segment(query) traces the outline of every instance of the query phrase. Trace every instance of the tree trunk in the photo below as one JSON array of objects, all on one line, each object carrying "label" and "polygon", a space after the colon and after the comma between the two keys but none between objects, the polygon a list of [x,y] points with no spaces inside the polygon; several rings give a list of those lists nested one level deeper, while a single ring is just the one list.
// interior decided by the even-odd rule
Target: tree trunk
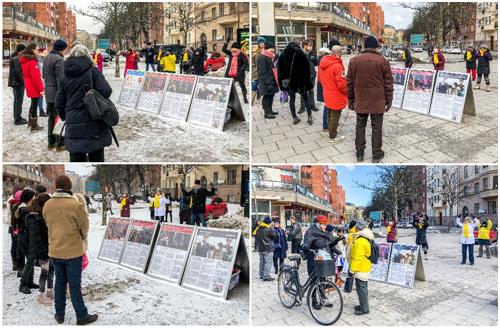
[{"label": "tree trunk", "polygon": [[102,226],[106,226],[107,225],[107,221],[106,208],[107,207],[106,200],[104,192],[104,188],[101,189],[102,203],[101,201],[102,209],[102,219],[101,224]]},{"label": "tree trunk", "polygon": [[119,50],[116,50],[115,65],[115,78],[119,78],[120,76],[120,68],[119,59],[120,57]]},{"label": "tree trunk", "polygon": [[438,18],[436,24],[437,22],[437,32],[436,39],[437,45],[440,49],[442,48],[444,44],[444,40],[443,31],[444,30],[443,25],[443,7],[447,4],[445,3],[438,3]]}]

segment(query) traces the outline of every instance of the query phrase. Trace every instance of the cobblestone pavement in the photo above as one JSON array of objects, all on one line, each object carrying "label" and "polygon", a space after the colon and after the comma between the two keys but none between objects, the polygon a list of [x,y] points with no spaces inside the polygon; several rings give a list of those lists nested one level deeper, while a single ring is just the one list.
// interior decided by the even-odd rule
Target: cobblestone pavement
[{"label": "cobblestone pavement", "polygon": [[[411,325],[440,326],[448,325],[453,326],[498,326],[498,259],[475,258],[475,266],[460,265],[461,251],[458,232],[448,234],[428,233],[429,251],[428,260],[423,262],[427,282],[416,281],[413,289],[372,281],[368,283],[370,313],[362,316],[354,316],[354,306],[359,304],[354,286],[352,294],[342,293],[344,308],[342,314],[335,326],[369,325],[374,326]],[[277,292],[277,281],[267,282],[260,281],[258,275],[258,253],[252,252],[252,312],[252,325],[285,325],[304,326],[317,324],[311,316],[305,302],[301,305],[288,310],[281,305]],[[400,230],[400,243],[415,243],[415,236],[413,230]],[[305,263],[301,267],[301,281],[306,279]],[[403,236],[402,231],[412,232]],[[476,245],[475,249],[476,255],[478,250]]]},{"label": "cobblestone pavement", "polygon": [[[491,62],[492,89],[489,93],[482,89],[473,91],[476,110],[476,116],[464,115],[463,124],[458,124],[420,114],[393,108],[384,116],[383,135],[383,149],[385,153],[384,163],[448,163],[452,162],[483,163],[492,163],[498,161],[497,149],[498,145],[497,131],[498,105],[498,76],[497,59]],[[328,133],[322,131],[322,103],[315,104],[321,110],[313,113],[314,122],[311,126],[307,124],[307,113],[300,114],[302,121],[296,125],[292,125],[292,118],[288,105],[280,105],[278,93],[274,101],[274,110],[280,112],[276,119],[265,119],[260,100],[256,100],[252,108],[252,162],[257,163],[266,163],[270,162],[283,163],[349,163],[356,162],[354,141],[356,115],[352,111],[344,110],[340,122],[339,133],[346,137],[340,144],[330,144]],[[445,68],[450,71],[465,72],[465,64],[458,61],[459,56],[447,55],[449,62]],[[367,132],[367,147],[365,151],[365,162],[371,162],[371,129],[368,123]],[[431,69],[431,63],[418,63],[413,67]],[[344,60],[346,69],[350,56],[345,56]],[[395,64],[401,67],[401,62]]]}]

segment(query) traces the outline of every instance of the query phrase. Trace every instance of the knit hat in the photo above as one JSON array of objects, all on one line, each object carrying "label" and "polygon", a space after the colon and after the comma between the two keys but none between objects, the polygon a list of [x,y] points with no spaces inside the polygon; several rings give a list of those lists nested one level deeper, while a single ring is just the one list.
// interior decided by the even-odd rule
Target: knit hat
[{"label": "knit hat", "polygon": [[270,217],[268,216],[264,218],[263,222],[266,224],[271,224],[271,222],[272,222]]},{"label": "knit hat", "polygon": [[486,49],[487,48],[486,44],[482,43],[483,44],[480,44],[479,48],[482,49],[480,48]]},{"label": "knit hat", "polygon": [[63,40],[61,39],[59,39],[55,41],[53,49],[57,51],[61,51],[65,50],[68,46],[66,42]]},{"label": "knit hat", "polygon": [[334,46],[339,45],[337,46],[341,46],[341,44],[338,40],[334,39],[333,39],[329,42],[328,47],[328,49],[330,49]]},{"label": "knit hat", "polygon": [[365,40],[364,44],[364,48],[370,48],[375,49],[379,47],[379,44],[377,39],[373,36],[368,36]]},{"label": "knit hat", "polygon": [[260,36],[257,38],[257,43],[267,43],[267,41],[264,37]]},{"label": "knit hat", "polygon": [[21,195],[20,198],[20,202],[24,202],[25,203],[29,201],[35,197],[35,193],[34,191],[30,189],[25,189],[27,190],[23,190]]},{"label": "knit hat", "polygon": [[328,223],[328,218],[326,216],[322,215],[317,215],[314,219],[314,221],[320,224],[327,225]]},{"label": "knit hat", "polygon": [[16,47],[16,48],[15,52],[18,53],[24,50],[27,47],[23,44],[18,44]]},{"label": "knit hat", "polygon": [[231,48],[241,49],[239,48],[241,48],[239,44],[237,42],[233,42],[235,43],[232,43]]},{"label": "knit hat", "polygon": [[19,190],[21,191],[17,191],[14,196],[14,199],[18,202],[20,202],[21,198],[21,197],[23,190]]}]

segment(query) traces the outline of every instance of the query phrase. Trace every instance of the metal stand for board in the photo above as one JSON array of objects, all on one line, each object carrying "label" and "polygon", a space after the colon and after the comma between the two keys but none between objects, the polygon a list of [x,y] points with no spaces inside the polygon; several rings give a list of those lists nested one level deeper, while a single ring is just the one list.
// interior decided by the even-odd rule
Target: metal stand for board
[{"label": "metal stand for board", "polygon": [[234,81],[231,85],[231,87],[229,99],[228,106],[231,110],[231,119],[238,119],[241,121],[246,121],[245,115],[240,101],[237,92]]},{"label": "metal stand for board", "polygon": [[421,252],[421,248],[419,247],[417,262],[417,265],[415,273],[415,279],[421,281],[426,281],[425,275],[422,258]]},{"label": "metal stand for board", "polygon": [[244,282],[249,282],[250,272],[250,268],[249,259],[247,251],[245,244],[245,241],[242,235],[238,245],[237,253],[235,261],[234,266],[238,267],[241,271],[240,276],[240,280]]},{"label": "metal stand for board", "polygon": [[[476,116],[475,105],[473,93],[472,88],[472,82],[469,76],[469,81],[466,96],[463,113],[466,114],[473,116]],[[462,123],[463,121],[463,115],[462,117]]]}]

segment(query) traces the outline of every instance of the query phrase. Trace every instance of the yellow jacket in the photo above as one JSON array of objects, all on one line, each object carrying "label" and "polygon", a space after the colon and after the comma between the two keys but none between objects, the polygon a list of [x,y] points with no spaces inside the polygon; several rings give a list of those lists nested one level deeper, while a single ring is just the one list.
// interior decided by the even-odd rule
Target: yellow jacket
[{"label": "yellow jacket", "polygon": [[352,272],[362,272],[366,273],[371,271],[371,261],[367,258],[371,256],[371,243],[366,239],[374,239],[373,233],[368,229],[366,228],[356,234],[354,238],[354,243],[350,250],[350,266],[349,270]]},{"label": "yellow jacket", "polygon": [[158,53],[157,58],[156,58],[158,62],[160,61],[163,53],[163,51],[161,48]]},{"label": "yellow jacket", "polygon": [[160,61],[160,65],[162,66],[164,72],[174,72],[175,74],[176,68],[176,57],[174,54],[170,54],[172,55],[169,55],[162,57]]},{"label": "yellow jacket", "polygon": [[489,240],[490,238],[490,231],[492,227],[492,222],[489,218],[487,222],[487,227],[479,227],[478,238],[479,239]]},{"label": "yellow jacket", "polygon": [[347,246],[347,247],[351,247],[352,243],[354,240],[354,235],[356,232],[356,231],[355,227],[353,227],[348,231]]}]

